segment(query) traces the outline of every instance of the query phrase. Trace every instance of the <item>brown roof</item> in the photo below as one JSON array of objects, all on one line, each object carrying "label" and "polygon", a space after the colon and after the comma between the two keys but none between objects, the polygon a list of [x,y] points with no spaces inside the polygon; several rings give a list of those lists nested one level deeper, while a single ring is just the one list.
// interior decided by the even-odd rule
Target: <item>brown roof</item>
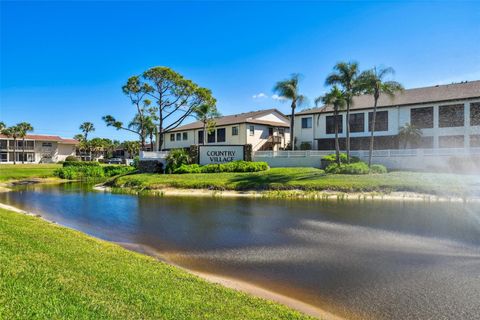
[{"label": "brown roof", "polygon": [[[64,144],[76,144],[79,142],[78,141],[74,139],[68,139],[59,137],[61,136],[45,135],[26,135],[25,139],[29,140],[42,141],[56,142]],[[0,134],[0,138],[5,138],[12,139],[6,136],[6,135]]]},{"label": "brown roof", "polygon": [[[255,118],[260,117],[266,115],[270,113],[276,112],[282,116],[288,123],[288,119],[281,112],[276,109],[268,109],[266,110],[262,110],[243,113],[238,114],[219,117],[215,119],[215,124],[217,127],[221,126],[245,123],[263,124],[266,125],[284,127],[288,127],[289,125],[285,123],[255,119]],[[169,132],[181,131],[199,129],[203,128],[203,124],[200,120],[192,123],[184,125],[168,131]]]},{"label": "brown roof", "polygon": [[[475,98],[480,98],[480,80],[473,81],[419,88],[409,89],[405,90],[401,93],[396,94],[393,99],[386,95],[381,95],[378,102],[378,107],[383,107],[409,105],[448,101]],[[363,95],[354,97],[353,102],[352,109],[364,109],[373,107],[374,100],[372,95]],[[324,106],[319,108],[314,108],[297,113],[299,115],[334,111],[331,106]]]}]

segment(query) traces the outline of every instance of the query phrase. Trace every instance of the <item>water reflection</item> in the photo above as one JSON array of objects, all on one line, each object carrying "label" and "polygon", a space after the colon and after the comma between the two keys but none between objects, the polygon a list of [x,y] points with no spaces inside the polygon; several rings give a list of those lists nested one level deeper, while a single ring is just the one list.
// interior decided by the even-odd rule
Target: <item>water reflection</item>
[{"label": "water reflection", "polygon": [[108,240],[141,244],[163,252],[175,252],[175,262],[193,269],[226,275],[252,282],[348,317],[391,319],[443,318],[448,319],[474,319],[480,317],[480,241],[479,204],[370,201],[328,202],[250,199],[187,198],[179,197],[166,198],[89,192],[89,186],[68,184],[61,186],[30,186],[11,193],[0,194],[0,201],[32,211],[41,212],[48,218]]}]

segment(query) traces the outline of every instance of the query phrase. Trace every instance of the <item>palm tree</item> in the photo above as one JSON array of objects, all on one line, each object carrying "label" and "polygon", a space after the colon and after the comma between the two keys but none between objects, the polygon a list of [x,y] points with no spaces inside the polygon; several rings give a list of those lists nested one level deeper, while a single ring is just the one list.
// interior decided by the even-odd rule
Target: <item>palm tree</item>
[{"label": "palm tree", "polygon": [[317,103],[321,102],[327,105],[333,106],[334,112],[334,121],[335,139],[336,161],[337,165],[340,166],[340,151],[338,134],[339,124],[338,125],[339,112],[346,104],[346,99],[344,94],[335,84],[330,92],[329,92],[322,97],[317,98],[314,103],[319,104]]},{"label": "palm tree", "polygon": [[389,67],[387,68],[378,68],[374,67],[373,69],[362,72],[358,80],[360,89],[365,93],[373,95],[374,101],[374,107],[370,140],[369,155],[368,165],[371,166],[374,143],[374,135],[376,123],[377,104],[381,94],[386,94],[392,98],[398,92],[403,91],[403,86],[399,83],[395,81],[384,81],[384,79],[387,75],[394,74],[394,69]]},{"label": "palm tree", "polygon": [[14,145],[13,150],[13,161],[14,165],[16,164],[16,160],[17,138],[19,137],[20,133],[20,128],[17,126],[12,126],[2,130],[2,133],[8,137],[13,138]]},{"label": "palm tree", "polygon": [[214,119],[220,116],[220,114],[217,109],[215,105],[206,104],[202,104],[194,109],[193,114],[195,118],[203,123],[203,146],[207,138],[207,130],[209,134],[215,126],[215,121]]},{"label": "palm tree", "polygon": [[88,133],[95,131],[95,127],[94,127],[93,123],[89,122],[84,122],[80,125],[79,129],[83,132],[84,136],[84,140],[87,141],[88,139]]},{"label": "palm tree", "polygon": [[150,143],[150,150],[153,151],[153,137],[157,137],[158,133],[158,128],[154,121],[154,117],[149,116],[145,116],[145,134],[149,137]]},{"label": "palm tree", "polygon": [[353,97],[359,93],[358,83],[357,81],[359,70],[358,63],[354,62],[338,62],[334,67],[334,72],[329,75],[326,80],[326,85],[339,85],[342,87],[346,102],[346,144],[347,162],[350,163],[350,109],[353,103]]},{"label": "palm tree", "polygon": [[423,135],[422,130],[411,124],[407,123],[406,123],[403,127],[399,128],[399,140],[404,142],[404,149],[406,149],[408,144],[408,143],[415,144],[419,142],[422,136]]},{"label": "palm tree", "polygon": [[22,164],[24,163],[25,159],[25,138],[28,132],[30,132],[34,130],[34,129],[31,124],[26,122],[22,122],[22,123],[17,124],[17,126],[19,129],[19,137],[23,138],[22,139]]},{"label": "palm tree", "polygon": [[0,133],[3,132],[3,131],[6,127],[5,123],[0,121]]},{"label": "palm tree", "polygon": [[302,104],[306,100],[305,96],[299,93],[299,82],[301,78],[300,74],[292,74],[290,78],[282,81],[277,82],[273,90],[275,92],[282,98],[286,99],[291,100],[291,108],[290,131],[290,138],[291,150],[293,151],[295,147],[294,138],[294,126],[295,110],[297,106]]}]

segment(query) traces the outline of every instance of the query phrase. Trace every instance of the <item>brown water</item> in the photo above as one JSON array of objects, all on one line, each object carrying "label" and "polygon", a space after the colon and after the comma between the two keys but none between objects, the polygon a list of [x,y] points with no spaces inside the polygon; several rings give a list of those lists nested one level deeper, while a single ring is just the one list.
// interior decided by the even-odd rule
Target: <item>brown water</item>
[{"label": "brown water", "polygon": [[137,196],[92,192],[89,187],[76,184],[65,184],[53,186],[40,185],[23,187],[14,192],[0,194],[0,202],[37,212],[49,219],[110,241],[138,244],[149,247],[169,257],[182,266],[196,270],[240,279],[306,302],[347,318],[378,319],[480,319],[480,204],[411,202],[367,201],[328,202],[296,200],[235,199]]}]

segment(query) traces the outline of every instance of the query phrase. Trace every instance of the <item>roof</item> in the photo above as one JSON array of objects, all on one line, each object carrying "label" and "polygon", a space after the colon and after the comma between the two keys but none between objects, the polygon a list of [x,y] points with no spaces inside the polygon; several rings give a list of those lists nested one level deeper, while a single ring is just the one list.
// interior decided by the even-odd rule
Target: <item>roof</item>
[{"label": "roof", "polygon": [[[77,140],[73,139],[63,138],[59,136],[49,135],[26,135],[25,138],[26,140],[45,141],[52,142],[56,142],[64,144],[77,144],[78,142]],[[11,137],[7,137],[6,135],[0,134],[0,138],[5,138],[12,139]]]},{"label": "roof", "polygon": [[[408,89],[400,93],[398,93],[392,98],[386,95],[381,95],[378,101],[378,107],[384,107],[408,105],[422,104],[436,102],[440,102],[465,99],[480,98],[480,80],[472,81],[427,87]],[[363,95],[354,97],[351,109],[364,109],[373,107],[374,99],[372,95]],[[327,112],[332,112],[333,108],[330,106],[324,106],[319,108],[314,108],[297,113],[297,115],[318,113]]]},{"label": "roof", "polygon": [[[285,127],[289,127],[288,120],[285,115],[276,109],[268,109],[264,110],[261,110],[231,115],[215,118],[215,124],[217,127],[221,126],[237,124],[244,123],[261,124],[273,126]],[[202,129],[204,124],[200,121],[196,121],[189,124],[184,125],[168,131],[169,132],[184,131],[189,130]],[[256,119],[257,118],[275,112],[285,118],[285,122],[278,122]]]}]

